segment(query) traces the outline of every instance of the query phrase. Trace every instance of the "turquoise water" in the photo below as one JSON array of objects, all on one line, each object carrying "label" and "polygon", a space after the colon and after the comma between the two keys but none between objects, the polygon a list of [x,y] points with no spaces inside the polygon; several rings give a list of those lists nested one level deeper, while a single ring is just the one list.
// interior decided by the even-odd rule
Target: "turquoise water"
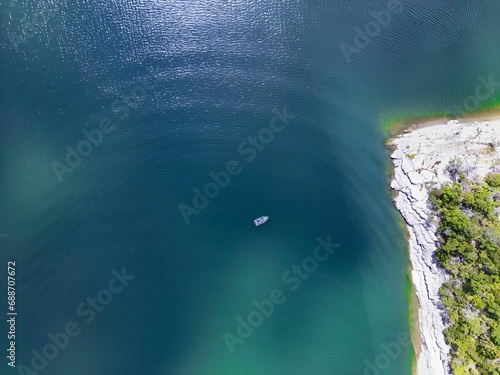
[{"label": "turquoise water", "polygon": [[[2,90],[0,232],[9,235],[0,242],[2,263],[13,258],[17,268],[17,364],[32,367],[33,349],[41,352],[51,341],[47,334],[63,331],[68,322],[75,322],[80,330],[39,372],[45,374],[299,375],[410,374],[413,347],[403,344],[388,357],[383,348],[409,331],[408,304],[405,293],[408,262],[404,238],[388,187],[388,155],[380,125],[384,116],[452,110],[476,90],[479,76],[500,79],[498,38],[500,6],[496,1],[434,2],[406,1],[381,30],[347,62],[339,44],[354,45],[355,31],[373,21],[372,13],[387,10],[387,2],[287,1],[152,2],[135,0],[124,3],[84,1],[61,3],[12,2],[2,5]],[[248,321],[257,301],[270,300],[275,289],[283,295],[248,337],[232,345],[233,354],[224,340],[225,332],[237,337],[239,316]],[[199,202],[187,225],[179,210],[179,204],[193,206],[194,189],[202,189],[232,161],[230,181],[206,202]],[[318,237],[340,244],[324,262],[305,261],[310,270],[298,286],[290,272],[315,252]],[[123,267],[133,277],[120,293],[110,294],[110,282]],[[275,121],[272,133],[270,121],[285,109],[291,115],[287,122]],[[255,229],[252,219],[269,214],[269,222]],[[269,143],[251,146],[247,138],[260,136]],[[65,160],[69,147],[86,155]],[[87,297],[110,303],[90,308]],[[89,147],[84,131],[98,144]],[[6,280],[6,268],[2,264],[1,278]],[[6,366],[6,373],[21,373]],[[34,29],[26,30],[27,19]]]}]

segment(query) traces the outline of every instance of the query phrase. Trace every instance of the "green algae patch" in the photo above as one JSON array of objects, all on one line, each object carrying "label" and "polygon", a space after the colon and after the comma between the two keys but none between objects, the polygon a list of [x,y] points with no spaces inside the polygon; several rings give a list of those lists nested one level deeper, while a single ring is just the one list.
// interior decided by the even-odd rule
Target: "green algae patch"
[{"label": "green algae patch", "polygon": [[405,114],[386,113],[381,115],[379,121],[383,134],[387,139],[403,133],[405,131],[409,131],[429,126],[440,124],[444,124],[451,120],[456,120],[460,123],[469,122],[489,120],[496,118],[500,118],[500,98],[495,98],[495,100],[476,111],[472,112],[464,111],[453,115],[449,113],[439,112],[440,111],[430,112],[416,116]]}]

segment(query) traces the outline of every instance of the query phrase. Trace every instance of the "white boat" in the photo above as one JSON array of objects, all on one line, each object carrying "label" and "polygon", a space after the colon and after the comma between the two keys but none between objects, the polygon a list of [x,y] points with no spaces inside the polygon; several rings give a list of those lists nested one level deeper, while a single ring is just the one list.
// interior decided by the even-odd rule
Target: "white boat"
[{"label": "white boat", "polygon": [[258,218],[253,221],[256,227],[257,226],[264,224],[269,218],[269,216],[262,216]]}]

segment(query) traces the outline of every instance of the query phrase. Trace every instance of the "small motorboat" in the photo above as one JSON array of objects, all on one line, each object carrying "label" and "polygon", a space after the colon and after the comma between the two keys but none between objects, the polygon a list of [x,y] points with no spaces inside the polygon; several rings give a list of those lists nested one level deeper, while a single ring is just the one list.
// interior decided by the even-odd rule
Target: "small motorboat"
[{"label": "small motorboat", "polygon": [[269,217],[270,216],[262,216],[258,218],[253,221],[256,227],[257,226],[264,224],[267,220],[268,222]]}]

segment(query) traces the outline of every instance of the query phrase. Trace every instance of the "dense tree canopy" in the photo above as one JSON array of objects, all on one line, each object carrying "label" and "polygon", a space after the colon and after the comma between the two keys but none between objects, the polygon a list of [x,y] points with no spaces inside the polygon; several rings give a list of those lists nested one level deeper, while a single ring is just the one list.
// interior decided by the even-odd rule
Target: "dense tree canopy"
[{"label": "dense tree canopy", "polygon": [[[452,365],[455,375],[500,375],[500,225],[497,207],[500,207],[500,173],[488,174],[483,183],[470,183],[461,178],[456,178],[454,183],[432,191],[430,195],[430,201],[439,220],[438,230],[441,238],[441,245],[436,252],[436,258],[452,276],[441,288],[442,299],[448,313],[449,325],[445,332],[446,339],[452,350]],[[449,168],[455,177],[460,174],[460,163],[455,161]]]}]

